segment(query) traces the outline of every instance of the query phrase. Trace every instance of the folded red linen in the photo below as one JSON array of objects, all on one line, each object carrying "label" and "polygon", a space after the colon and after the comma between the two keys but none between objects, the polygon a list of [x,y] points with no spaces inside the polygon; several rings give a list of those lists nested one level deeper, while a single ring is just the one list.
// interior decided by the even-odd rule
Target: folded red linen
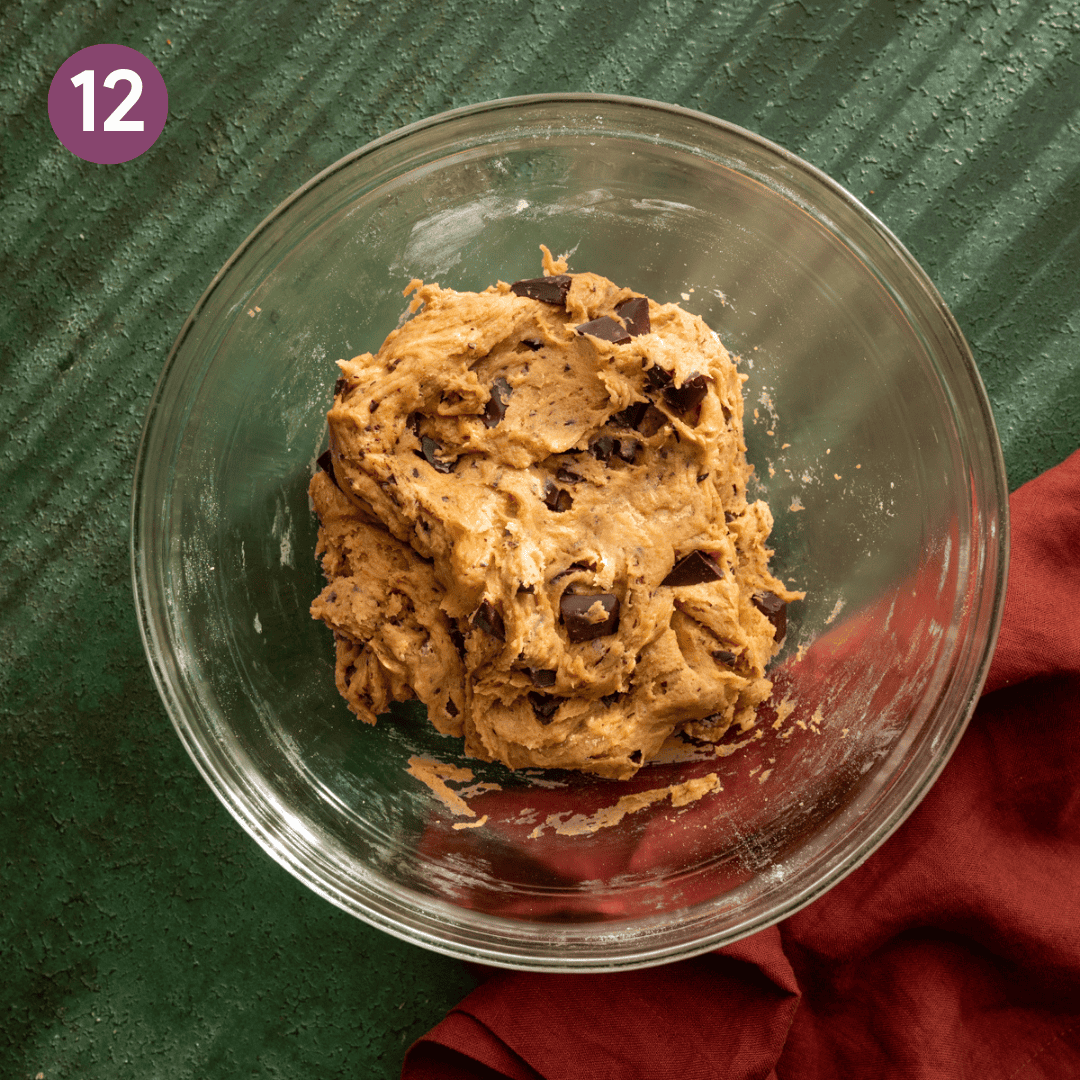
[{"label": "folded red linen", "polygon": [[728,1080],[827,1080],[872,1077],[876,1080],[1021,1080],[1080,1077],[1080,451],[1011,496],[1012,542],[1010,574],[1002,629],[983,699],[943,775],[909,818],[874,855],[821,898],[779,925],[711,954],[657,968],[599,976],[496,972],[408,1051],[403,1080],[510,1077],[514,1080],[629,1080],[721,1078]]}]

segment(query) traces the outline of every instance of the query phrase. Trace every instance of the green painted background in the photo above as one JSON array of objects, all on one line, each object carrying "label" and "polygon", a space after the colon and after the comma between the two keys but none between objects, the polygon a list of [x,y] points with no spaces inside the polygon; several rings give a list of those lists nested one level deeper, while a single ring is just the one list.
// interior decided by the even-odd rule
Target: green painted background
[{"label": "green painted background", "polygon": [[[838,178],[902,238],[938,285],[972,344],[1000,426],[1012,488],[1080,447],[1080,6],[1075,2],[839,3],[661,0],[627,3],[416,2],[140,0],[61,3],[15,0],[0,12],[0,1060],[2,1080],[82,1078],[396,1077],[404,1049],[475,984],[466,967],[380,935],[307,892],[256,847],[216,802],[185,755],[150,682],[133,617],[127,554],[129,488],[144,409],[173,338],[215,271],[271,208],[316,172],[373,137],[446,108],[524,92],[580,90],[647,96],[702,110],[763,133]],[[170,120],[154,149],[130,164],[100,167],[75,159],[55,141],[45,110],[51,75],[72,51],[101,41],[132,45],[156,61],[170,90]]]}]

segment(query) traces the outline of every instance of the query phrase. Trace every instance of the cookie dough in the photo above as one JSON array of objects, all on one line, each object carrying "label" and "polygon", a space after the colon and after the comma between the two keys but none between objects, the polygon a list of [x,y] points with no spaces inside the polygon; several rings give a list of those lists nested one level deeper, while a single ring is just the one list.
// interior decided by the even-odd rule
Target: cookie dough
[{"label": "cookie dough", "polygon": [[784,635],[786,604],[800,597],[769,572],[771,513],[763,501],[748,502],[740,373],[713,330],[677,305],[657,303],[593,273],[571,273],[544,248],[544,276],[468,294],[412,281],[411,317],[378,350],[342,362],[329,419],[330,447],[309,489],[320,523],[317,551],[328,583],[310,609],[335,632],[337,688],[359,718],[372,724],[393,700],[420,698],[439,732],[463,738],[469,755],[510,766],[575,769],[615,778],[631,777],[676,732],[695,740],[718,741],[733,725],[746,732],[772,687],[764,672]]}]

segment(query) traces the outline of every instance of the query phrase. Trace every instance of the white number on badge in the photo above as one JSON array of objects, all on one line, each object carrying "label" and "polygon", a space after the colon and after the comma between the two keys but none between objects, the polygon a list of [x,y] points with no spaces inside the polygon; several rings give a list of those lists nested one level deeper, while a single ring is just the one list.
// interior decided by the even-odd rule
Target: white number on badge
[{"label": "white number on badge", "polygon": [[[109,132],[144,131],[144,122],[140,120],[128,120],[124,118],[130,109],[138,102],[143,90],[143,83],[137,72],[126,68],[111,71],[106,77],[103,85],[108,89],[113,89],[120,80],[128,82],[130,89],[125,98],[104,121],[103,130]],[[95,131],[94,88],[94,69],[86,69],[71,79],[72,84],[82,89],[82,131],[87,132]]]}]

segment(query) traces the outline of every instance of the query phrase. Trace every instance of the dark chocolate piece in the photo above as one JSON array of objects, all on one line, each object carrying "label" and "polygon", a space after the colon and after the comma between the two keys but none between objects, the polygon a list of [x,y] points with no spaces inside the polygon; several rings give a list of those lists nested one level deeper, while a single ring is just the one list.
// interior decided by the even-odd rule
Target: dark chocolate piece
[{"label": "dark chocolate piece", "polygon": [[512,390],[508,382],[500,376],[493,381],[491,392],[483,416],[484,425],[488,428],[492,428],[498,425],[505,415]]},{"label": "dark chocolate piece", "polygon": [[594,562],[575,561],[565,569],[556,574],[550,579],[549,584],[553,584],[562,578],[567,576],[579,570],[583,570],[595,572],[596,567]]},{"label": "dark chocolate piece", "polygon": [[333,466],[332,452],[329,448],[317,458],[317,466],[328,474],[328,475],[337,487],[342,490],[341,485],[338,481]]},{"label": "dark chocolate piece", "polygon": [[472,625],[501,641],[505,641],[505,624],[501,614],[490,601],[485,599],[472,615],[471,620]]},{"label": "dark chocolate piece", "polygon": [[544,723],[549,722],[561,704],[563,700],[552,695],[531,691],[527,695],[537,719]]},{"label": "dark chocolate piece", "polygon": [[775,628],[774,639],[779,642],[786,636],[786,603],[774,593],[768,592],[762,592],[752,595],[752,602],[766,617]]},{"label": "dark chocolate piece", "polygon": [[642,444],[633,439],[621,439],[615,440],[614,449],[615,456],[628,463],[632,464],[636,459],[637,455],[641,448]]},{"label": "dark chocolate piece", "polygon": [[541,688],[547,688],[555,685],[557,673],[555,669],[543,669],[528,667],[524,669],[529,676],[534,686]]},{"label": "dark chocolate piece", "polygon": [[339,377],[336,381],[334,387],[334,393],[335,397],[342,395],[349,385],[348,380],[344,377]]},{"label": "dark chocolate piece", "polygon": [[668,586],[686,586],[704,583],[721,579],[723,575],[722,570],[715,560],[702,550],[695,550],[678,560],[661,584]]},{"label": "dark chocolate piece", "polygon": [[452,717],[456,717],[459,713],[459,711],[453,700],[448,698],[446,708],[447,713]]},{"label": "dark chocolate piece", "polygon": [[648,405],[645,410],[637,426],[637,430],[646,437],[650,437],[660,430],[668,421],[668,417],[660,410],[652,405]]},{"label": "dark chocolate piece", "polygon": [[648,401],[638,401],[617,413],[612,415],[610,419],[616,426],[626,427],[636,430],[649,405]]},{"label": "dark chocolate piece", "polygon": [[409,430],[419,438],[421,415],[419,412],[413,412],[408,415],[406,423]]},{"label": "dark chocolate piece", "polygon": [[543,343],[541,341],[534,339],[522,339],[520,344],[524,345],[532,351],[538,351],[543,347]]},{"label": "dark chocolate piece", "polygon": [[728,650],[716,650],[711,653],[712,657],[719,663],[729,666],[733,666],[737,659],[737,654]]},{"label": "dark chocolate piece", "polygon": [[645,375],[647,387],[651,390],[656,391],[662,391],[671,384],[673,377],[673,372],[658,366],[653,366],[646,371]]},{"label": "dark chocolate piece", "polygon": [[553,511],[561,513],[570,509],[573,503],[572,495],[564,489],[558,487],[550,479],[546,481],[542,500],[546,506]]},{"label": "dark chocolate piece", "polygon": [[442,448],[436,440],[424,435],[421,439],[421,451],[417,454],[422,457],[440,473],[448,474],[452,472],[456,464],[456,459],[452,461],[446,460],[436,457],[437,452]]},{"label": "dark chocolate piece", "polygon": [[[597,594],[585,595],[564,593],[560,600],[560,616],[570,641],[576,644],[614,633],[618,627],[619,609],[619,599],[611,594]],[[606,616],[602,621],[592,622],[588,617],[588,612],[597,602],[601,605]]]},{"label": "dark chocolate piece", "polygon": [[608,316],[602,316],[576,327],[576,332],[580,337],[586,334],[617,344],[625,344],[630,342],[632,336],[618,321]]},{"label": "dark chocolate piece", "polygon": [[530,298],[557,306],[565,306],[566,297],[572,280],[570,275],[554,275],[552,276],[520,280],[511,284],[511,291],[516,295]]},{"label": "dark chocolate piece", "polygon": [[615,307],[615,312],[622,320],[631,336],[637,336],[650,333],[651,329],[648,301],[645,297],[634,297],[623,301]]},{"label": "dark chocolate piece", "polygon": [[556,479],[563,483],[575,484],[582,481],[582,477],[578,474],[564,467],[559,467],[556,472]]},{"label": "dark chocolate piece", "polygon": [[664,399],[671,409],[681,415],[686,415],[700,406],[707,393],[708,383],[712,381],[708,376],[700,374],[694,374],[679,387],[668,386],[663,392]]},{"label": "dark chocolate piece", "polygon": [[614,449],[615,440],[608,436],[601,436],[593,440],[589,445],[589,451],[599,460],[603,462],[608,461]]}]

